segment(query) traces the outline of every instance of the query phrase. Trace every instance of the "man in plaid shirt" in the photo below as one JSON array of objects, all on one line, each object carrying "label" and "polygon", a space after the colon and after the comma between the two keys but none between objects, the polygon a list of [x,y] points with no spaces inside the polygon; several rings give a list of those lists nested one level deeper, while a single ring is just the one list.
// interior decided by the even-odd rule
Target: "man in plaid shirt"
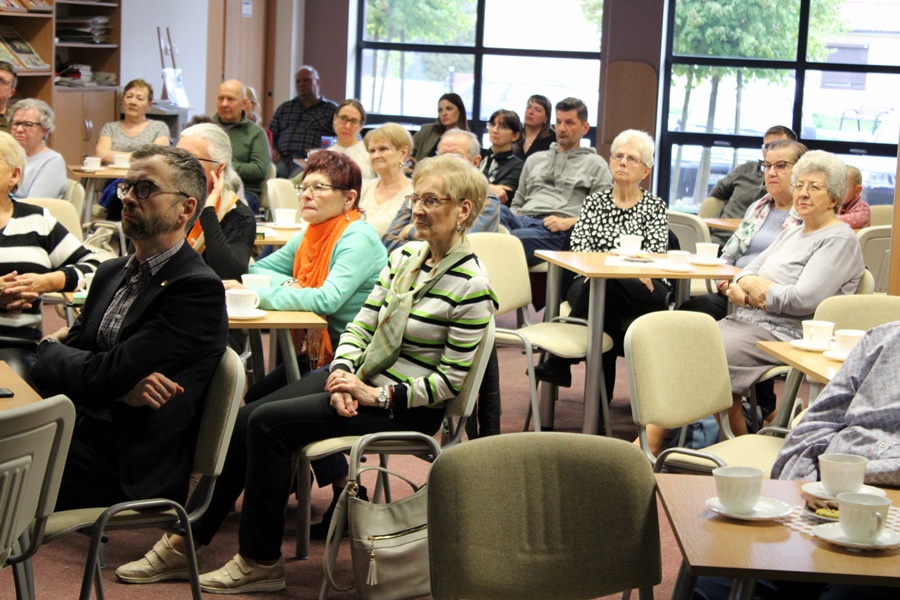
[{"label": "man in plaid shirt", "polygon": [[273,139],[272,159],[276,166],[278,177],[289,178],[302,171],[303,166],[294,162],[294,159],[306,159],[308,150],[321,148],[321,137],[334,135],[333,120],[337,104],[319,95],[319,76],[315,68],[308,66],[303,66],[296,72],[295,81],[297,96],[279,106],[269,124]]}]

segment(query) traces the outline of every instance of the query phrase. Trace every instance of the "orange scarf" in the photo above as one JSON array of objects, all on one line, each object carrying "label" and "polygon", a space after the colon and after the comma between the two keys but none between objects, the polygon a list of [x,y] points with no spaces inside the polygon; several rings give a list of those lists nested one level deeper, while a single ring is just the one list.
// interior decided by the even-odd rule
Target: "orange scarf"
[{"label": "orange scarf", "polygon": [[[329,273],[331,260],[335,246],[348,226],[361,218],[359,210],[353,209],[323,223],[309,226],[304,234],[294,259],[293,274],[301,288],[318,288],[323,285]],[[293,330],[292,335],[295,346],[299,353],[303,353],[304,345],[312,367],[316,368],[329,364],[333,357],[333,350],[327,329],[321,330]]]},{"label": "orange scarf", "polygon": [[[205,237],[201,225],[199,215],[191,229],[187,237],[187,241],[198,253],[202,255],[205,249]],[[240,198],[235,194],[231,193],[228,201],[223,204],[221,196],[216,200],[215,210],[220,223],[224,217]],[[199,208],[202,211],[204,207]]]}]

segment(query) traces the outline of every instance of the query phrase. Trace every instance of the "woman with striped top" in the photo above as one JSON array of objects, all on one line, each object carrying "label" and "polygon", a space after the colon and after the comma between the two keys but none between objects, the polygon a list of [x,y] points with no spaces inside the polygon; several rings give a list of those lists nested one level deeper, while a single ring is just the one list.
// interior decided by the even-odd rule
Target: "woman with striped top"
[{"label": "woman with striped top", "polygon": [[26,163],[26,152],[10,134],[0,131],[0,360],[6,361],[18,374],[27,380],[36,357],[35,348],[42,335],[40,295],[50,292],[75,290],[84,280],[84,273],[94,272],[99,260],[43,208],[14,200],[13,193],[23,175]]}]

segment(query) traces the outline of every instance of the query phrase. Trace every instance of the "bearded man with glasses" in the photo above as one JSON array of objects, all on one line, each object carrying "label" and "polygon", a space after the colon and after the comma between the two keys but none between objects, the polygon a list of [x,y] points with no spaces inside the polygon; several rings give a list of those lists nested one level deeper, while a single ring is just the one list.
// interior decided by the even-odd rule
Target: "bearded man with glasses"
[{"label": "bearded man with glasses", "polygon": [[134,255],[104,262],[97,271],[81,315],[71,328],[63,328],[41,340],[32,377],[44,396],[64,393],[76,404],[78,416],[56,506],[57,510],[108,505],[127,500],[160,497],[185,502],[196,435],[206,389],[225,349],[227,329],[223,283],[185,240],[185,228],[207,195],[207,179],[199,162],[184,150],[147,144],[134,152],[128,173],[116,188],[123,205],[122,225],[135,247]]}]

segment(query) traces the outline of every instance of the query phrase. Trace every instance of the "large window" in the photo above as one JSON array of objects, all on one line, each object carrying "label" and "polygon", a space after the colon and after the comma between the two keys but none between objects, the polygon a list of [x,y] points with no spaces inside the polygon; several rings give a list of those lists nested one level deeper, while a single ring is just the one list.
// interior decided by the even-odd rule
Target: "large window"
[{"label": "large window", "polygon": [[897,0],[747,0],[713,3],[702,0],[672,0],[669,5],[663,107],[659,164],[670,167],[659,172],[658,191],[672,207],[694,213],[717,181],[739,163],[762,158],[759,146],[765,129],[777,124],[790,126],[808,147],[837,153],[849,164],[859,167],[864,175],[864,197],[872,204],[892,203],[895,183],[897,147],[900,125],[900,19],[894,18],[900,10]]},{"label": "large window", "polygon": [[522,118],[527,100],[533,94],[545,94],[554,104],[567,96],[579,97],[589,106],[591,122],[595,124],[597,116],[600,60],[600,9],[603,0],[556,0],[551,7],[541,0],[360,0],[356,86],[356,94],[372,116],[372,123],[395,120],[411,123],[426,123],[435,120],[439,96],[447,92],[456,92],[463,98],[472,128],[481,133],[491,113],[500,108],[515,110]]}]

